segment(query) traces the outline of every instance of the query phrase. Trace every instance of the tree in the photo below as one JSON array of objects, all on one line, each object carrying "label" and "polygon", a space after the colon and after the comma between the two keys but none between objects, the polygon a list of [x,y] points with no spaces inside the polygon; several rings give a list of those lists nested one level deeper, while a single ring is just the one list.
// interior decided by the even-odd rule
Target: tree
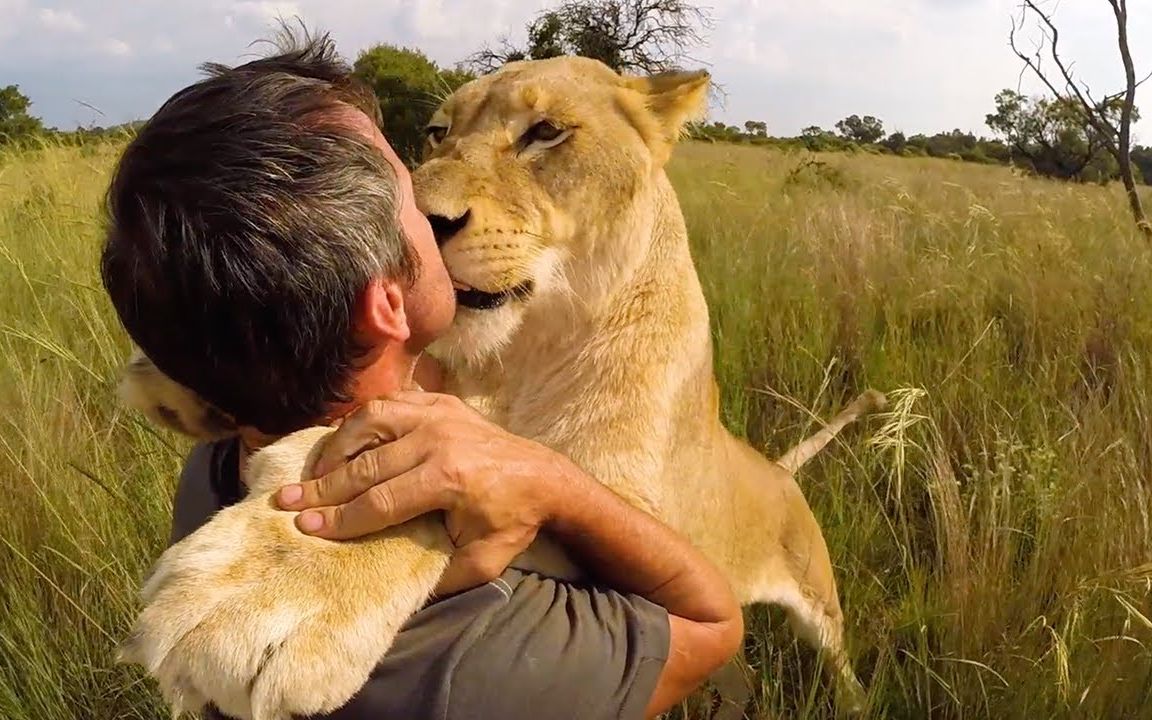
[{"label": "tree", "polygon": [[989,162],[996,158],[1006,159],[1006,156],[998,142],[977,138],[974,134],[957,129],[951,131],[938,133],[924,139],[923,145],[928,155],[934,157],[959,158],[963,160],[975,162]]},{"label": "tree", "polygon": [[766,122],[749,120],[744,123],[745,130],[747,135],[759,137],[767,137],[767,126]]},{"label": "tree", "polygon": [[[1007,88],[996,95],[996,112],[986,116],[986,124],[1010,146],[1013,157],[1024,159],[1038,174],[1063,179],[1107,179],[1116,175],[1118,171],[1113,160],[1110,164],[1105,139],[1088,119],[1079,103],[1069,98],[1028,97]],[[1109,107],[1099,109],[1102,115],[1115,119],[1122,110],[1120,101],[1113,101]]]},{"label": "tree", "polygon": [[495,48],[486,47],[469,57],[468,65],[480,73],[490,72],[511,61],[525,59],[537,60],[564,55],[576,55],[597,59],[619,72],[654,73],[673,69],[686,58],[689,50],[703,42],[703,32],[711,26],[711,19],[707,11],[684,0],[568,0],[554,9],[542,11],[527,26],[527,45],[519,48],[504,37]]},{"label": "tree", "polygon": [[[1117,44],[1125,78],[1124,89],[1095,100],[1089,86],[1075,78],[1072,64],[1066,62],[1060,54],[1059,34],[1052,12],[1040,8],[1037,0],[1021,0],[1021,14],[1019,19],[1013,18],[1009,39],[1010,47],[1024,63],[1041,81],[1057,100],[1079,108],[1083,121],[1095,131],[1105,148],[1115,161],[1129,201],[1130,210],[1137,225],[1148,241],[1152,243],[1152,225],[1145,214],[1136,184],[1131,155],[1131,127],[1137,116],[1135,101],[1137,88],[1152,75],[1138,81],[1128,41],[1127,15],[1127,0],[1105,0],[1111,8],[1117,31]],[[1033,52],[1023,52],[1016,41],[1018,33],[1023,30],[1030,19],[1038,24],[1042,35]],[[1045,63],[1045,48],[1056,71],[1049,70]]]},{"label": "tree", "polygon": [[0,144],[16,141],[42,133],[44,129],[41,120],[28,113],[31,106],[31,100],[21,93],[17,85],[10,85],[0,89]]},{"label": "tree", "polygon": [[889,135],[881,144],[895,154],[902,154],[909,143],[904,133],[900,131],[896,131]]},{"label": "tree", "polygon": [[813,152],[839,151],[850,150],[854,147],[851,142],[847,142],[833,133],[818,126],[809,126],[801,130],[800,139],[805,148]]},{"label": "tree", "polygon": [[1140,175],[1139,180],[1148,185],[1152,185],[1152,147],[1142,147],[1138,145],[1133,147],[1131,155],[1133,164]]},{"label": "tree", "polygon": [[418,161],[424,142],[426,126],[436,108],[453,91],[475,76],[461,69],[442,69],[419,51],[387,45],[378,45],[361,52],[354,64],[354,74],[370,86],[378,99],[383,117],[383,131],[402,160],[411,165]]},{"label": "tree", "polygon": [[877,143],[884,136],[883,122],[871,115],[862,118],[854,114],[837,123],[836,127],[844,138],[857,142],[867,144]]}]

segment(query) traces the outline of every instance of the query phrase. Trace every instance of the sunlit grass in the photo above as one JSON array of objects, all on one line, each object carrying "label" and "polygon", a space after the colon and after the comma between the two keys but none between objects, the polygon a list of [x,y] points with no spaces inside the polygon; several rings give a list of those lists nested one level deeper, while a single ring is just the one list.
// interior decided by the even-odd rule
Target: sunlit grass
[{"label": "sunlit grass", "polygon": [[[1152,718],[1152,255],[1134,232],[1117,188],[1057,184],[1021,178],[1002,168],[860,155],[811,158],[744,147],[689,145],[672,162],[712,314],[726,423],[771,454],[779,453],[811,428],[810,411],[824,416],[867,385],[890,392],[891,411],[847,432],[802,473],[801,481],[823,526],[839,569],[853,655],[874,703],[868,716],[903,718]],[[170,492],[186,443],[154,432],[115,406],[110,386],[126,345],[96,277],[101,199],[117,146],[50,148],[0,155],[0,486],[7,512],[0,535],[0,719],[45,720],[167,717],[148,682],[112,663],[113,647],[127,627],[137,582],[164,544]],[[748,653],[762,684],[753,717],[830,717],[834,714],[811,652],[796,644],[777,613],[753,611]]]}]

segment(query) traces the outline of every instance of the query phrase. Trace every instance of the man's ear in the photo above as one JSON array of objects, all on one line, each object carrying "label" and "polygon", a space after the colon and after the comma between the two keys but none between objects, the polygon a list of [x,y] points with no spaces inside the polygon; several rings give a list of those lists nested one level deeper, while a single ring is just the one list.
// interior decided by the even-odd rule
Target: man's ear
[{"label": "man's ear", "polygon": [[358,304],[355,330],[360,339],[375,345],[391,342],[406,342],[411,334],[406,314],[403,291],[401,285],[394,281],[375,277],[365,288]]},{"label": "man's ear", "polygon": [[694,120],[702,119],[706,115],[710,75],[706,70],[691,71],[671,71],[642,77],[628,76],[624,78],[627,86],[641,94],[649,111],[658,125],[662,139],[670,149],[679,138],[686,124]]}]

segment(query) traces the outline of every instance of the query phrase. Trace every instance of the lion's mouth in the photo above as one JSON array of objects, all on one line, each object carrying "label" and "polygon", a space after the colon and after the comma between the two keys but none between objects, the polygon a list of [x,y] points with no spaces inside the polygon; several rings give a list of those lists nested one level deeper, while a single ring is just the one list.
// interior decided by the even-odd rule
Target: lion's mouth
[{"label": "lion's mouth", "polygon": [[486,292],[453,280],[453,285],[458,305],[469,309],[484,310],[494,309],[503,306],[511,300],[525,300],[532,294],[534,287],[532,280],[528,280],[498,292]]}]

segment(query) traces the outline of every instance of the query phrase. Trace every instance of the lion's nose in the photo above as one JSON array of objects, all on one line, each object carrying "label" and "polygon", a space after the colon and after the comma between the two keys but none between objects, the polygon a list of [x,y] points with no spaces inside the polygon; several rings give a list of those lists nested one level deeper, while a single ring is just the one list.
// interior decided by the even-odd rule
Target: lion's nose
[{"label": "lion's nose", "polygon": [[462,230],[467,224],[470,218],[470,210],[466,210],[464,213],[455,218],[451,218],[444,216],[435,214],[427,216],[437,242],[438,246],[442,246],[450,239]]}]

